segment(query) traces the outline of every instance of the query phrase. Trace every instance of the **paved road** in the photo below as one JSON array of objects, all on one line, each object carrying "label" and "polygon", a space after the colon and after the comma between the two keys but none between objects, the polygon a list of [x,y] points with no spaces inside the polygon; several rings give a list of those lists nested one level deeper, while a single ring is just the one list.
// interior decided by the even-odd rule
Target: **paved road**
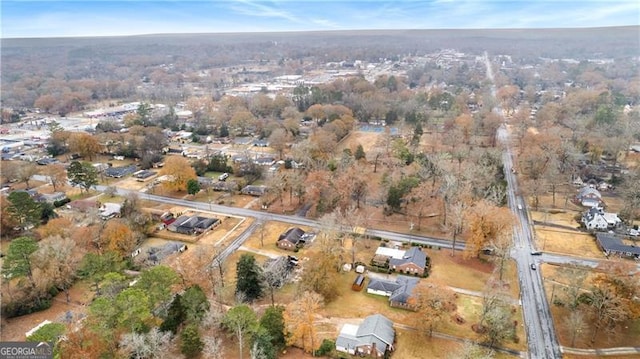
[{"label": "paved road", "polygon": [[[498,131],[498,137],[505,146],[503,157],[504,168],[508,186],[507,188],[508,204],[517,220],[514,230],[514,245],[511,254],[517,264],[525,326],[528,338],[529,352],[531,358],[561,358],[562,355],[555,331],[548,302],[545,293],[538,265],[531,252],[535,250],[531,228],[526,209],[526,202],[517,194],[519,193],[516,179],[512,169],[513,168],[511,151],[508,141],[508,134],[504,124]],[[535,266],[536,270],[532,269],[531,265]]]},{"label": "paved road", "polygon": [[[497,137],[504,148],[503,157],[504,170],[507,183],[507,199],[512,212],[517,219],[517,223],[514,227],[514,244],[511,251],[511,255],[517,263],[521,294],[522,307],[530,357],[535,359],[556,358],[562,358],[562,353],[555,332],[550,310],[545,294],[540,271],[531,269],[532,264],[537,270],[537,264],[530,253],[534,250],[532,231],[526,209],[526,202],[520,196],[513,166],[511,149],[509,143],[509,136],[505,123],[497,130]],[[491,92],[497,104],[494,110],[499,116],[503,116],[503,112],[496,98],[494,76],[488,55],[485,51],[484,56],[488,80],[491,84]]]}]

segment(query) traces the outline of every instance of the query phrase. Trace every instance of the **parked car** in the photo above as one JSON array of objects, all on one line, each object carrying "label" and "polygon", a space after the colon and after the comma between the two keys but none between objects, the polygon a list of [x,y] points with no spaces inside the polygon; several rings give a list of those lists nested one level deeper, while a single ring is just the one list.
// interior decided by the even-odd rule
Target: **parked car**
[{"label": "parked car", "polygon": [[530,266],[532,270],[536,270],[536,266],[533,262]]},{"label": "parked car", "polygon": [[533,251],[532,250],[531,255],[540,255],[543,253],[540,251]]}]

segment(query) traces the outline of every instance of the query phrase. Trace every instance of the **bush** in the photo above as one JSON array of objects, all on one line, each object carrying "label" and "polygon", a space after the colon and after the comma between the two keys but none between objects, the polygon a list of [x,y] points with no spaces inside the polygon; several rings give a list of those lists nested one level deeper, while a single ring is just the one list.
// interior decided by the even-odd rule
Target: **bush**
[{"label": "bush", "polygon": [[327,355],[331,353],[335,347],[335,342],[329,339],[324,339],[318,350],[316,350],[315,354],[319,356],[323,356]]},{"label": "bush", "polygon": [[51,307],[52,303],[51,298],[41,298],[39,306],[35,300],[28,300],[3,304],[2,315],[8,318],[16,317],[40,311],[45,310]]}]

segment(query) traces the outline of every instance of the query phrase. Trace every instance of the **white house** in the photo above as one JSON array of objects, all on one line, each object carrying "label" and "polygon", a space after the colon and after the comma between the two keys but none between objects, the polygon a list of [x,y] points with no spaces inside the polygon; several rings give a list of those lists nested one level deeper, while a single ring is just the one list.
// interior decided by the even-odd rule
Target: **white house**
[{"label": "white house", "polygon": [[100,216],[104,219],[107,219],[115,217],[120,216],[122,207],[121,204],[115,203],[105,203],[99,208],[99,212]]},{"label": "white house", "polygon": [[597,207],[593,207],[585,212],[582,217],[581,221],[587,229],[592,230],[606,230],[618,226],[621,222],[621,220],[616,213],[610,213],[604,212],[603,208]]}]

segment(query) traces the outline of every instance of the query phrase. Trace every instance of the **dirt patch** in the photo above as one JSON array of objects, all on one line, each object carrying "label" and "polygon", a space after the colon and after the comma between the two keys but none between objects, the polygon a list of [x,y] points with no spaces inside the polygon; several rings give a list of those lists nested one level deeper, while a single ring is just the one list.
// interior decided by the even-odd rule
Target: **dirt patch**
[{"label": "dirt patch", "polygon": [[5,341],[22,341],[26,340],[25,333],[33,328],[45,320],[73,325],[78,324],[87,314],[88,305],[91,301],[93,297],[93,293],[85,282],[79,282],[69,289],[70,298],[70,302],[66,303],[66,295],[62,292],[57,295],[53,300],[52,305],[49,309],[18,317],[5,319],[3,318],[1,323],[0,340]]},{"label": "dirt patch", "polygon": [[339,143],[336,153],[341,153],[345,149],[350,149],[354,154],[358,145],[362,145],[364,151],[367,156],[367,159],[373,160],[374,155],[370,152],[375,146],[382,134],[380,133],[371,132],[353,131],[345,138]]}]

